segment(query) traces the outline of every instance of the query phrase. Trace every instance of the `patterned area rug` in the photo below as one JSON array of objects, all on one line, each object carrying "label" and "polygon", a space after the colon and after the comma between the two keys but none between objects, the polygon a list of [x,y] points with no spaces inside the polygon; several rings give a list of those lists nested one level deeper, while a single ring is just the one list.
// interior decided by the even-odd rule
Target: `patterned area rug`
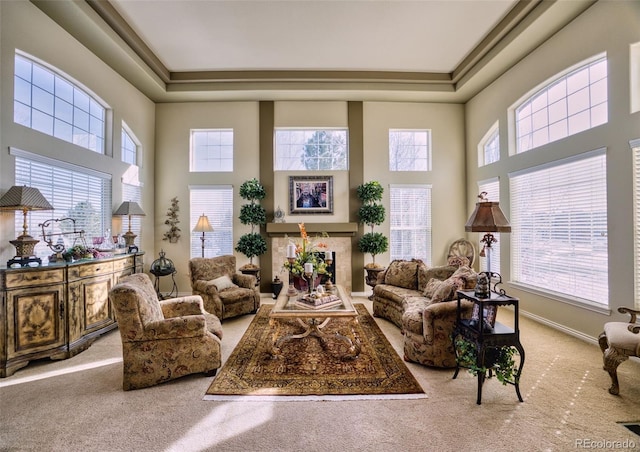
[{"label": "patterned area rug", "polygon": [[[341,359],[340,355],[344,348],[341,341],[327,340],[324,347],[318,338],[310,336],[285,342],[281,348],[281,354],[276,358],[272,358],[272,332],[269,322],[269,315],[272,305],[263,305],[227,361],[220,370],[205,395],[204,400],[279,400],[283,401],[302,400],[338,400],[427,398],[424,391],[395,351],[363,304],[355,304],[358,314],[358,324],[354,331],[361,344],[361,353],[356,359]],[[337,319],[332,319],[323,331],[330,332],[344,331],[346,324]],[[292,320],[285,325],[286,333],[296,334],[302,332],[302,327]]]}]

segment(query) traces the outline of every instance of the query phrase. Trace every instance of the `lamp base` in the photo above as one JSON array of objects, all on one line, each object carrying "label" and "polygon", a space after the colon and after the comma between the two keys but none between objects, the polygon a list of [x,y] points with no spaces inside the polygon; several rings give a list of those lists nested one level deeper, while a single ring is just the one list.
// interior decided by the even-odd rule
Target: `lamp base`
[{"label": "lamp base", "polygon": [[42,260],[34,255],[34,249],[39,240],[35,239],[26,233],[9,242],[16,248],[16,256],[7,262],[7,267],[17,264],[21,266],[27,266],[29,263],[36,262],[40,265],[42,264]]},{"label": "lamp base", "polygon": [[123,235],[124,241],[125,239],[125,244],[127,247],[132,246],[134,246],[134,241],[137,236],[137,235],[130,230],[124,234]]}]

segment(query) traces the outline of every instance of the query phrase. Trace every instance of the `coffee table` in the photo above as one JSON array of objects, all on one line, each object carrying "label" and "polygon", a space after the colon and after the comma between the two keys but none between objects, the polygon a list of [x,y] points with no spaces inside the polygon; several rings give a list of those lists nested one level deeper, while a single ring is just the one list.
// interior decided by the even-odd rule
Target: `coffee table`
[{"label": "coffee table", "polygon": [[[356,359],[361,350],[360,342],[355,333],[355,327],[358,323],[358,314],[352,303],[350,297],[339,284],[334,290],[334,294],[340,298],[341,303],[327,308],[309,308],[301,307],[296,303],[298,296],[289,297],[284,290],[280,293],[270,314],[270,325],[273,331],[273,343],[272,356],[278,357],[282,346],[286,342],[311,336],[317,337],[325,348],[327,341],[334,340],[342,342],[344,346],[340,347],[342,359]],[[292,319],[302,327],[301,333],[282,335],[282,327]],[[341,320],[341,327],[337,333],[328,333],[322,330],[332,321]]]}]

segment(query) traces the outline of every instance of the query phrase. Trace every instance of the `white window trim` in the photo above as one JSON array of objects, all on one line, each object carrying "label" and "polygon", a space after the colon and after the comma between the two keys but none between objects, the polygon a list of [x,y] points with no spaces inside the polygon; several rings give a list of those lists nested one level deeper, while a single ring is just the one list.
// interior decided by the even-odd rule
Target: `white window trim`
[{"label": "white window trim", "polygon": [[633,173],[634,187],[633,191],[634,199],[634,265],[635,269],[634,274],[634,303],[635,309],[640,309],[640,137],[639,139],[631,140],[629,144],[633,154]]},{"label": "white window trim", "polygon": [[[492,163],[496,163],[499,159],[495,162],[485,163],[485,148],[488,142],[493,136],[494,134],[498,133],[498,143],[500,139],[499,132],[499,121],[496,121],[488,130],[485,134],[481,139],[479,143],[477,148],[478,154],[478,167],[485,166]],[[499,151],[500,151],[500,146],[498,147]]]}]

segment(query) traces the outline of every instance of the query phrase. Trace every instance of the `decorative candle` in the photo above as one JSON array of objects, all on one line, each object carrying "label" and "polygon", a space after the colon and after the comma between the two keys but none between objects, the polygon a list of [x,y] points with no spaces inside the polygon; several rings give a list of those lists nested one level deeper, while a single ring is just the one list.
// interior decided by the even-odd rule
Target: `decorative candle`
[{"label": "decorative candle", "polygon": [[332,260],[332,251],[328,250],[329,251],[325,251],[324,256],[325,260]]},{"label": "decorative candle", "polygon": [[304,264],[304,269],[305,273],[313,273],[313,264],[308,262]]},{"label": "decorative candle", "polygon": [[293,243],[289,243],[287,246],[287,258],[295,258],[296,256],[296,247]]}]

